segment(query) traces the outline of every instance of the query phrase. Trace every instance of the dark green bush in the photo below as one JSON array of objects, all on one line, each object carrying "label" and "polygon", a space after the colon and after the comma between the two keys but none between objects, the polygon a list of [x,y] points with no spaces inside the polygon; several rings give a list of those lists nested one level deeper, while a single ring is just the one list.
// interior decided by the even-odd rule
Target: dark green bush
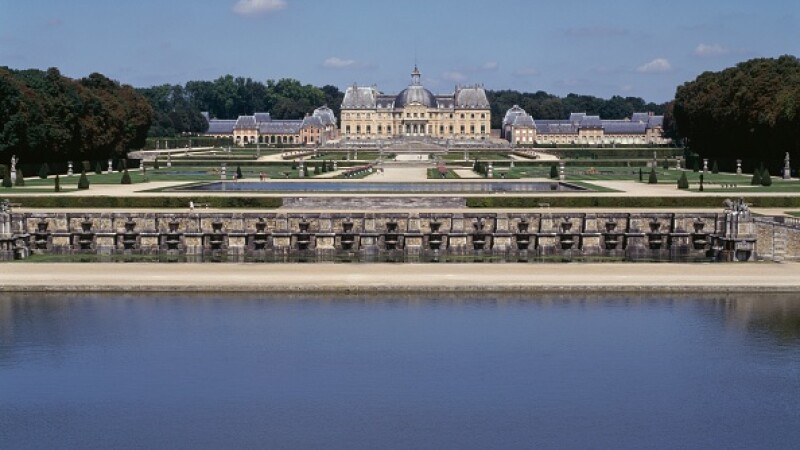
[{"label": "dark green bush", "polygon": [[26,186],[25,185],[25,181],[22,170],[21,169],[17,169],[16,171],[16,175],[15,186],[22,187]]},{"label": "dark green bush", "polygon": [[761,173],[759,169],[755,169],[751,179],[751,183],[750,184],[754,186],[761,185]]},{"label": "dark green bush", "polygon": [[243,177],[242,171],[240,166],[237,165],[236,174],[236,178],[238,179],[242,179]]},{"label": "dark green bush", "polygon": [[713,162],[712,169],[712,173],[714,174],[718,174],[719,172],[719,170],[717,160],[714,160]]},{"label": "dark green bush", "polygon": [[121,184],[132,184],[132,181],[129,173],[127,169],[125,169],[121,180]]},{"label": "dark green bush", "polygon": [[38,175],[40,179],[47,179],[49,175],[50,171],[48,164],[46,162],[41,165],[39,170]]},{"label": "dark green bush", "polygon": [[649,175],[648,184],[657,184],[658,182],[657,175],[655,169],[656,168],[651,168],[650,174]]},{"label": "dark green bush", "polygon": [[84,170],[81,174],[78,184],[77,188],[80,190],[88,190],[90,186],[90,183],[85,171]]},{"label": "dark green bush", "polygon": [[58,174],[57,173],[55,178],[54,185],[54,191],[56,192],[60,192],[61,190],[60,183],[60,179]]},{"label": "dark green bush", "polygon": [[553,164],[552,166],[551,164],[549,176],[551,179],[558,179],[559,177],[559,172],[558,167],[556,164]]},{"label": "dark green bush", "polygon": [[761,185],[766,187],[772,185],[772,180],[768,169],[766,168],[765,168],[762,173],[760,183],[761,181]]},{"label": "dark green bush", "polygon": [[153,164],[153,168],[156,170],[159,170],[160,168],[160,166],[158,158],[156,157]]},{"label": "dark green bush", "polygon": [[103,173],[103,171],[101,163],[98,160],[95,165],[95,174],[99,175]]},{"label": "dark green bush", "polygon": [[677,184],[678,189],[688,189],[689,187],[689,183],[685,172],[682,172],[681,177],[678,179]]}]

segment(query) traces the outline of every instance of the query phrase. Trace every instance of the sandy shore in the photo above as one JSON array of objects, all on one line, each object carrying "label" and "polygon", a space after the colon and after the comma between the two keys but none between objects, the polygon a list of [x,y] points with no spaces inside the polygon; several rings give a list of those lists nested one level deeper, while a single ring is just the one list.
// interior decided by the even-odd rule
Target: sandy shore
[{"label": "sandy shore", "polygon": [[96,292],[131,291],[156,292],[366,292],[373,293],[396,292],[478,292],[482,291],[541,292],[800,292],[800,264],[793,263],[669,264],[638,263],[634,264],[334,264],[230,264],[62,263],[8,263],[0,265],[0,292],[43,292],[47,291]]}]

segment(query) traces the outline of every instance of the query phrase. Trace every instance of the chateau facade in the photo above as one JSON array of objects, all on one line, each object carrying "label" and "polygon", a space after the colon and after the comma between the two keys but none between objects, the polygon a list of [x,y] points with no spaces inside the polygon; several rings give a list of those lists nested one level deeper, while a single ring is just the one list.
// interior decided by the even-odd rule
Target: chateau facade
[{"label": "chateau facade", "polygon": [[352,86],[347,88],[341,107],[341,137],[345,140],[371,140],[401,138],[421,138],[483,140],[488,139],[491,135],[491,116],[490,107],[484,88],[479,85],[456,88],[452,95],[435,95],[421,85],[421,72],[415,67],[411,75],[411,84],[397,95],[389,95],[379,92],[377,87]]},{"label": "chateau facade", "polygon": [[599,116],[590,116],[583,113],[572,113],[568,120],[536,120],[519,106],[515,105],[505,114],[500,135],[514,145],[532,146],[536,144],[546,145],[561,144],[596,145],[611,145],[615,144],[632,145],[653,145],[668,144],[670,140],[663,137],[663,117],[647,113],[635,113],[627,120],[601,120]]},{"label": "chateau facade", "polygon": [[209,127],[204,135],[218,137],[232,137],[236,145],[259,144],[321,145],[338,137],[337,120],[332,110],[326,106],[315,109],[314,113],[301,120],[275,120],[271,118],[270,113],[256,113],[252,116],[248,115],[239,116],[237,120],[224,120],[208,119]]}]

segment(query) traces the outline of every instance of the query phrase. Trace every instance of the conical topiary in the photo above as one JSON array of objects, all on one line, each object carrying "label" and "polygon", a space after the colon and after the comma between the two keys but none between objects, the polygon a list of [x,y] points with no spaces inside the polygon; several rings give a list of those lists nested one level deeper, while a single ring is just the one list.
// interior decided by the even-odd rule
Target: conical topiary
[{"label": "conical topiary", "polygon": [[103,173],[103,171],[101,163],[98,160],[95,165],[95,174],[99,175]]},{"label": "conical topiary", "polygon": [[132,181],[129,173],[127,169],[126,168],[123,172],[123,175],[121,179],[121,184],[132,184]]},{"label": "conical topiary", "polygon": [[54,191],[56,192],[60,192],[61,190],[60,183],[60,179],[58,173],[55,178],[54,187]]},{"label": "conical topiary", "polygon": [[4,171],[3,169],[4,174],[3,176],[2,187],[7,188],[12,188],[13,185],[11,179],[11,174],[10,169],[8,166],[4,166]]},{"label": "conical topiary", "polygon": [[678,189],[688,189],[689,187],[689,183],[685,172],[682,172],[681,177],[678,179],[677,184]]},{"label": "conical topiary", "polygon": [[558,168],[557,165],[553,164],[554,165],[551,165],[549,176],[551,179],[555,179],[559,178]]},{"label": "conical topiary", "polygon": [[237,165],[236,174],[236,178],[238,179],[242,179],[243,177],[242,171],[240,167],[240,166]]},{"label": "conical topiary", "polygon": [[90,183],[85,171],[82,171],[78,184],[77,188],[80,190],[88,190],[90,185]]},{"label": "conical topiary", "polygon": [[657,184],[658,182],[656,173],[655,168],[651,168],[651,171],[649,175],[648,184]]},{"label": "conical topiary", "polygon": [[751,185],[755,186],[760,185],[761,185],[761,174],[760,170],[756,169],[755,171],[754,169],[753,175],[751,179]]},{"label": "conical topiary", "polygon": [[712,174],[718,174],[719,172],[718,164],[716,160],[713,161],[712,170]]},{"label": "conical topiary", "polygon": [[25,185],[25,181],[22,170],[18,168],[16,171],[16,175],[15,186],[22,187],[26,186]]},{"label": "conical topiary", "polygon": [[40,167],[38,175],[40,179],[47,179],[49,175],[50,170],[48,165],[45,161]]},{"label": "conical topiary", "polygon": [[768,169],[766,168],[765,168],[762,173],[761,178],[761,185],[766,187],[772,185],[772,182],[770,174]]}]

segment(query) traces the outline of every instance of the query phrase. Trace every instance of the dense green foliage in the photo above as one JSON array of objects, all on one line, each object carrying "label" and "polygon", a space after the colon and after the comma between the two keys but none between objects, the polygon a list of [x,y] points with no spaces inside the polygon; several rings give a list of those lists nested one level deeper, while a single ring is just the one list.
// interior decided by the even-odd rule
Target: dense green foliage
[{"label": "dense green foliage", "polygon": [[772,185],[772,181],[771,176],[769,170],[765,168],[762,173],[760,182],[762,186],[770,186]]},{"label": "dense green foliage", "polygon": [[57,69],[51,68],[46,71],[34,70],[15,70],[0,66],[0,160],[7,161],[14,154],[24,163],[51,161],[98,159],[123,156],[130,148],[142,148],[151,122],[152,112],[149,103],[130,86],[120,84],[96,73],[79,80],[73,80],[61,75]]},{"label": "dense green foliage", "polygon": [[793,159],[800,158],[800,60],[793,56],[783,56],[776,59],[759,58],[744,62],[720,72],[704,72],[695,81],[688,82],[678,88],[674,105],[674,115],[679,133],[688,140],[689,147],[705,156],[732,159],[750,159],[757,155],[775,165],[782,160],[785,152],[789,152]]},{"label": "dense green foliage", "polygon": [[563,98],[541,91],[533,93],[524,93],[512,90],[501,90],[499,91],[487,91],[487,97],[491,105],[492,121],[492,128],[500,128],[506,111],[515,105],[519,105],[536,119],[567,119],[572,112],[582,112],[592,115],[598,115],[604,119],[623,119],[631,116],[633,112],[644,112],[651,111],[657,114],[664,114],[667,110],[667,104],[646,103],[642,98],[614,96],[609,100],[587,95],[570,94]]},{"label": "dense green foliage", "polygon": [[328,85],[321,88],[310,85],[303,85],[298,81],[293,79],[269,80],[265,83],[246,78],[226,75],[213,81],[190,81],[183,85],[163,85],[137,90],[150,101],[156,115],[149,136],[174,136],[183,133],[197,133],[206,131],[207,123],[200,112],[208,112],[211,118],[224,119],[235,119],[240,115],[248,115],[257,112],[269,112],[274,119],[300,119],[318,107],[327,104],[338,117],[341,103],[344,95],[337,87]]},{"label": "dense green foliage", "polygon": [[282,199],[271,197],[257,197],[235,196],[224,197],[214,196],[184,197],[167,196],[137,197],[79,196],[60,197],[56,196],[7,196],[12,203],[21,203],[24,207],[37,208],[166,208],[172,209],[181,208],[188,208],[189,202],[193,201],[196,205],[200,204],[207,205],[211,208],[235,208],[274,209],[282,206]]}]

